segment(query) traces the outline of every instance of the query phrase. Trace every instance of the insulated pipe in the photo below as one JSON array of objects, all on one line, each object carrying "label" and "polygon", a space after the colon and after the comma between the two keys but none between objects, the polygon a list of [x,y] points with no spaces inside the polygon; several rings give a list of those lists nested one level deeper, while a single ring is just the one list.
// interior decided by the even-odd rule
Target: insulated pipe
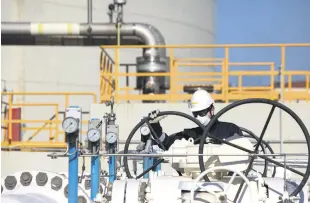
[{"label": "insulated pipe", "polygon": [[88,24],[92,24],[92,0],[88,0],[87,9],[88,7],[88,14],[87,12],[88,18],[88,22],[87,20]]},{"label": "insulated pipe", "polygon": [[[90,24],[86,23],[42,23],[20,22],[1,22],[1,35],[17,35],[23,36],[27,35],[32,36],[71,36],[117,36],[117,28],[115,24],[109,23],[94,23]],[[136,36],[144,42],[144,44],[152,46],[153,45],[165,45],[165,41],[164,38],[158,29],[148,24],[138,23],[126,23],[122,24],[120,30],[121,36]],[[145,57],[166,57],[166,52],[164,48],[161,49],[151,48],[149,49],[145,49],[143,55]],[[91,20],[90,13],[88,20]]]}]

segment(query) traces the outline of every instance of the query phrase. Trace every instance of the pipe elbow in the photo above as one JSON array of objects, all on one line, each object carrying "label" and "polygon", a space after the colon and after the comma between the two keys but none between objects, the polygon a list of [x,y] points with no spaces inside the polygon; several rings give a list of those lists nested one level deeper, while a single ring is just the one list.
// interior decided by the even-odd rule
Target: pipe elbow
[{"label": "pipe elbow", "polygon": [[[142,23],[138,23],[140,24],[133,24],[133,28],[134,34],[138,37],[147,45],[155,46],[158,45],[165,45],[165,40],[161,32],[155,27],[151,25]],[[164,57],[166,56],[166,52],[165,48],[149,48],[151,49],[146,49],[144,55],[147,56],[155,56]]]}]

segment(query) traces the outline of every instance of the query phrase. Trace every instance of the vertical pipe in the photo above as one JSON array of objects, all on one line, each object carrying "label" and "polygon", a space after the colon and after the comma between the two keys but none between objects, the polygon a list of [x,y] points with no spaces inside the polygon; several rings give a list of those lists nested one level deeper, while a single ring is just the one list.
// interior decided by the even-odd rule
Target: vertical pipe
[{"label": "vertical pipe", "polygon": [[[285,81],[284,75],[285,65],[285,48],[283,45],[281,48],[281,65],[280,69],[281,81],[280,80],[281,87],[280,100],[283,105],[284,98],[283,100],[284,83]],[[279,131],[280,137],[280,152],[282,155],[283,151],[283,140],[282,123],[282,112],[280,109],[279,114],[280,112],[279,118],[280,116],[280,122],[279,120],[280,127]]]},{"label": "vertical pipe", "polygon": [[120,61],[119,57],[120,55],[119,51],[120,53],[119,47],[120,49],[120,25],[121,27],[120,23],[117,23],[117,47],[115,51],[115,71],[114,69],[115,77],[115,95],[118,96],[119,90],[119,69]]},{"label": "vertical pipe", "polygon": [[[158,173],[161,169],[161,164],[159,164],[158,166],[157,164],[156,170]],[[153,166],[154,162],[154,160],[152,163]],[[157,161],[159,159],[154,159]]]},{"label": "vertical pipe", "polygon": [[116,178],[115,163],[115,156],[110,156],[109,159],[109,182],[113,183]]},{"label": "vertical pipe", "polygon": [[[77,203],[78,198],[78,155],[76,152],[77,149],[76,142],[75,140],[68,142],[69,146],[69,155],[70,153],[69,160],[69,170],[68,197],[68,203]],[[75,135],[70,135],[73,136]]]},{"label": "vertical pipe", "polygon": [[87,14],[88,18],[87,22],[89,25],[92,24],[92,0],[88,0],[88,13]]},{"label": "vertical pipe", "polygon": [[[150,159],[152,158],[148,157],[144,157],[143,160],[143,171],[147,170],[150,166]],[[143,178],[148,179],[149,177],[149,173],[147,173],[143,175]]]},{"label": "vertical pipe", "polygon": [[93,201],[97,194],[99,189],[100,175],[100,157],[98,156],[92,156],[91,159],[91,198]]}]

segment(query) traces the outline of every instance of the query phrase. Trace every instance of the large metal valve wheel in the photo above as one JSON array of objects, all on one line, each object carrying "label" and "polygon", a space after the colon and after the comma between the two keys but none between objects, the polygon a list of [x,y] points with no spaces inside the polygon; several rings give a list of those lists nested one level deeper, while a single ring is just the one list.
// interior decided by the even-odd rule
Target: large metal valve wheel
[{"label": "large metal valve wheel", "polygon": [[[157,135],[155,131],[151,126],[150,122],[152,118],[146,117],[145,117],[135,126],[129,135],[126,141],[124,149],[124,154],[128,154],[130,143],[133,137],[140,127],[146,123],[148,126],[150,130],[152,136],[159,144],[162,149],[166,150],[163,144],[159,139],[159,135]],[[205,126],[201,124],[198,120],[191,116],[187,114],[181,112],[173,111],[162,111],[164,112],[159,112],[157,116],[159,117],[164,116],[173,115],[182,117],[188,119],[198,125],[203,131],[205,127]],[[141,173],[140,175],[136,176],[136,179],[138,179],[164,161],[164,159],[159,159],[150,167],[146,170]],[[133,178],[133,177],[130,172],[128,164],[128,157],[126,156],[125,155],[123,159],[124,169],[128,178]]]},{"label": "large metal valve wheel", "polygon": [[[260,148],[262,153],[265,154],[274,154],[274,152],[271,146],[266,141],[262,140],[260,144]],[[245,128],[241,127],[240,128],[243,133],[243,136],[248,138],[252,138],[258,142],[259,141],[259,137],[257,136],[251,131]],[[267,177],[268,169],[268,162],[269,161],[265,160],[264,167],[262,172],[260,172],[262,176],[263,177]],[[270,177],[275,177],[276,171],[276,166],[274,166],[273,169],[272,173]],[[276,156],[272,156],[272,158],[276,158]],[[255,147],[257,144],[257,143],[253,146]],[[255,170],[254,170],[254,171],[258,172]]]},{"label": "large metal valve wheel", "polygon": [[[256,155],[259,157],[277,166],[285,168],[296,174],[301,175],[302,179],[300,183],[296,188],[296,189],[289,194],[290,197],[295,196],[302,190],[306,183],[309,177],[310,171],[310,158],[309,154],[310,150],[310,142],[309,133],[306,127],[300,118],[290,109],[284,105],[275,101],[270,100],[266,99],[259,99],[253,98],[255,99],[247,99],[239,101],[232,103],[224,108],[215,115],[205,129],[205,130],[200,141],[199,150],[199,163],[201,172],[205,171],[204,158],[201,154],[203,154],[205,141],[207,137],[209,137],[219,141],[223,144],[229,145],[238,149],[249,153],[250,154],[257,154],[258,149],[262,142],[263,142],[263,138],[274,111],[276,107],[284,111],[290,115],[297,123],[301,129],[305,137],[305,140],[307,144],[308,150],[307,148],[308,154],[308,162],[305,173],[299,171],[289,166],[285,166],[285,165],[269,157],[262,155]],[[211,128],[215,123],[215,121],[221,117],[224,114],[230,110],[241,105],[248,104],[252,103],[257,103],[268,104],[272,106],[272,107],[258,140],[256,145],[254,151],[249,150],[239,146],[226,141],[225,140],[221,140],[213,136],[209,133]],[[249,163],[248,167],[245,172],[246,176],[252,168],[255,157],[256,156],[252,156]],[[209,181],[208,177],[204,176],[205,181]],[[239,193],[243,184],[239,188]]]}]

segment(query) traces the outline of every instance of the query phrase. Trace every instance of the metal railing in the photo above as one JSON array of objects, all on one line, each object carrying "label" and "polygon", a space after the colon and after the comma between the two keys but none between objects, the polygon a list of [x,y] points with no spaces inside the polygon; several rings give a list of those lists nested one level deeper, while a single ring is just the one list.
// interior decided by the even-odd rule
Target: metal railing
[{"label": "metal railing", "polygon": [[[214,91],[212,94],[215,100],[227,102],[233,100],[255,97],[274,99],[279,99],[281,95],[283,101],[302,100],[310,101],[310,71],[292,71],[286,70],[286,61],[287,57],[286,50],[289,47],[310,47],[310,44],[271,44],[267,45],[191,45],[169,46],[152,46],[158,48],[167,48],[169,52],[170,62],[170,72],[162,73],[134,73],[129,71],[129,66],[135,66],[135,64],[121,64],[118,52],[120,49],[137,48],[148,48],[151,46],[106,46],[102,47],[100,62],[100,103],[109,100],[112,94],[117,102],[122,101],[145,100],[164,100],[172,102],[190,99],[191,95],[183,92],[185,83],[193,83],[198,81],[208,84],[212,84]],[[6,97],[7,115],[2,118],[2,130],[3,134],[2,147],[6,149],[25,148],[65,148],[64,140],[60,140],[60,135],[64,134],[60,127],[62,120],[61,116],[63,108],[69,106],[69,97],[74,95],[87,96],[91,96],[95,104],[97,100],[95,93],[81,92],[65,92],[61,93],[45,92],[2,92],[2,97]],[[167,76],[170,80],[170,86],[169,93],[157,95],[141,95],[132,91],[135,89],[129,86],[129,77],[146,76],[152,76]],[[270,48],[274,47],[279,49],[280,65],[274,61],[236,62],[230,60],[231,49],[238,48],[254,48]],[[49,107],[53,108],[53,112],[44,119],[22,119],[20,120],[12,119],[12,108],[16,106],[26,108],[30,106],[35,107]],[[176,58],[174,54],[176,49],[205,49],[220,48],[224,49],[224,57],[220,58]],[[266,76],[270,77],[270,85],[262,86],[243,86],[243,79],[248,76],[253,76],[257,77]],[[32,103],[13,103],[13,96],[44,96],[48,96],[48,102]],[[219,67],[221,71],[215,72],[180,72],[179,67],[202,67],[206,66]],[[22,124],[21,129],[22,132],[27,132],[28,136],[23,135],[21,141],[13,141],[12,136],[12,123]],[[298,89],[292,87],[292,78],[299,75],[305,76],[305,87]],[[50,102],[51,97],[60,96],[64,97],[64,103],[54,102]],[[114,48],[115,54],[114,59],[105,52],[104,48]],[[43,131],[48,133],[46,140],[34,141]],[[235,66],[240,67],[246,66],[253,68],[250,70],[243,71],[237,70],[232,70]],[[275,85],[275,77],[281,77],[281,92]],[[237,85],[233,87],[229,84],[230,77],[237,77]],[[120,87],[120,77],[126,77],[126,83],[125,87]],[[126,72],[120,72],[120,66],[126,66]],[[267,70],[259,70],[255,67],[267,67]],[[27,124],[38,124],[38,126],[31,127]],[[87,124],[86,119],[82,123]],[[287,85],[284,84],[287,79]]]},{"label": "metal railing", "polygon": [[[25,103],[13,103],[13,96],[53,96],[60,96],[64,97],[64,103],[62,104],[64,108],[69,107],[69,96],[88,96],[92,97],[92,100],[95,104],[97,101],[97,97],[94,93],[84,92],[19,92],[2,92],[1,94],[8,97],[7,100],[7,106],[8,110],[7,114],[7,118],[2,119],[2,125],[7,127],[1,144],[3,148],[9,149],[20,148],[64,148],[66,145],[64,141],[59,139],[60,135],[64,134],[64,133],[60,126],[63,119],[59,116],[65,112],[59,110],[60,103],[35,103],[31,102]],[[15,107],[54,107],[53,114],[49,119],[25,119],[23,118],[19,120],[12,118],[12,109]],[[22,126],[21,129],[22,132],[32,132],[29,136],[25,137],[24,134],[21,138],[20,137],[21,141],[13,141],[13,130],[12,125],[17,123],[22,124],[39,124],[39,126],[33,127],[28,127]],[[32,141],[37,135],[44,131],[48,131],[48,140]],[[87,124],[89,120],[83,120],[81,124]],[[48,97],[48,101],[50,101],[52,97]],[[82,133],[86,134],[85,129]]]},{"label": "metal railing", "polygon": [[[212,94],[215,99],[226,102],[248,98],[266,98],[274,100],[281,99],[285,101],[298,100],[310,101],[310,90],[309,86],[310,66],[308,71],[290,71],[286,69],[286,62],[288,57],[287,48],[294,47],[308,47],[310,52],[310,44],[229,44],[225,45],[185,45],[163,46],[101,46],[102,52],[100,72],[100,102],[104,102],[108,100],[113,93],[116,101],[151,100],[182,101],[190,99],[190,95],[182,91],[186,82],[202,82],[206,84],[212,84],[214,91]],[[170,61],[170,72],[162,73],[149,73],[121,72],[119,68],[123,65],[120,62],[119,51],[125,49],[132,49],[153,48],[164,48],[168,49]],[[166,94],[140,95],[137,91],[133,92],[134,88],[129,86],[127,82],[122,88],[120,85],[120,77],[137,77],[140,76],[165,76],[170,78],[170,88]],[[231,62],[229,56],[233,50],[239,48],[278,48],[280,61],[276,64],[277,58],[272,61]],[[224,58],[176,58],[175,54],[175,49],[216,49],[220,48],[224,50]],[[243,78],[249,76],[254,76],[257,78],[267,75],[270,79],[269,85],[259,86],[243,86]],[[180,72],[178,68],[182,66],[190,67],[201,66],[199,67],[207,66],[220,67],[222,71],[216,72]],[[305,87],[299,89],[291,88],[293,83],[291,77],[301,75],[305,76]],[[230,85],[230,80],[233,76],[238,78],[238,84],[235,88]],[[251,70],[232,70],[234,66],[242,67],[243,66],[251,67]],[[275,87],[275,79],[280,76],[281,90]],[[104,49],[114,49],[114,59],[105,52]],[[269,67],[269,70],[260,70],[262,66]],[[284,86],[288,77],[288,87]],[[114,92],[111,91],[115,88]]]}]

